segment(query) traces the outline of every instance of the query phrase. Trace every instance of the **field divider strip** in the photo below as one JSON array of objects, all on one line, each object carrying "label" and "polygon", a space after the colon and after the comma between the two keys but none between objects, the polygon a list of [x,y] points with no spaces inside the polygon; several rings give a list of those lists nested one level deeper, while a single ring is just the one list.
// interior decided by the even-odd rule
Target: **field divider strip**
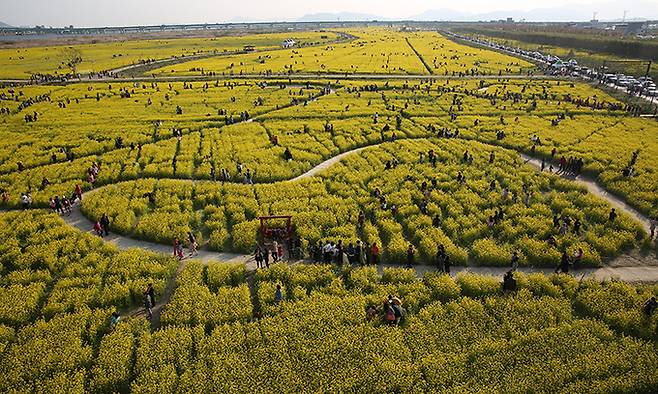
[{"label": "field divider strip", "polygon": [[406,42],[419,59],[430,75],[433,75],[434,73],[430,66],[427,63],[423,57],[414,47],[411,43],[408,38],[405,37]]}]

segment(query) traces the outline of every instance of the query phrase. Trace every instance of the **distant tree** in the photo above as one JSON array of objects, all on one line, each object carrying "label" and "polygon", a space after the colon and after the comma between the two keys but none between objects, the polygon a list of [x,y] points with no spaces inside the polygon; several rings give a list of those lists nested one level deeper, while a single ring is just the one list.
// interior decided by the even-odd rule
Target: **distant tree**
[{"label": "distant tree", "polygon": [[77,65],[82,62],[82,55],[79,49],[72,47],[68,47],[62,50],[62,55],[63,63],[70,69],[72,74],[77,74]]}]

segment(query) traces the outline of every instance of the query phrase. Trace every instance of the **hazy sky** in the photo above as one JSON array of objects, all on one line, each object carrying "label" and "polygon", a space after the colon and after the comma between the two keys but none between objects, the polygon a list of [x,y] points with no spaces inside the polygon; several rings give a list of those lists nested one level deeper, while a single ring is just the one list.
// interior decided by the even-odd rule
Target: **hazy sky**
[{"label": "hazy sky", "polygon": [[[598,5],[611,0],[464,0],[457,2],[450,0],[248,0],[239,1],[230,0],[0,0],[0,21],[16,26],[44,25],[49,26],[63,26],[71,24],[75,26],[103,26],[180,23],[206,23],[236,21],[281,20],[292,21],[306,14],[321,13],[350,12],[372,14],[388,18],[403,19],[423,12],[427,10],[450,9],[462,12],[475,13],[515,10],[526,11],[539,8],[547,8],[578,4],[588,12],[602,8],[600,15],[605,17],[606,7]],[[631,11],[629,16],[643,16],[641,10]],[[658,3],[658,0],[647,0],[651,3]],[[615,10],[615,16],[622,11]]]}]

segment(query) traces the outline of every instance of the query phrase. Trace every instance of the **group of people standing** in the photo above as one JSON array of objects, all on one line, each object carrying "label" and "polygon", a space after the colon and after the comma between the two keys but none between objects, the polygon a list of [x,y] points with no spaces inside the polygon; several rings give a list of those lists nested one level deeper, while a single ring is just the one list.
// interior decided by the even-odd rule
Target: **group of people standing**
[{"label": "group of people standing", "polygon": [[327,264],[334,263],[339,264],[362,265],[374,264],[375,265],[379,263],[380,249],[374,241],[371,245],[358,240],[354,243],[349,243],[346,247],[340,239],[337,243],[330,241],[323,242],[319,241],[314,244],[310,244],[308,252],[313,262],[319,262]]},{"label": "group of people standing", "polygon": [[[55,213],[60,214],[64,214],[71,215],[73,205],[78,201],[82,201],[82,190],[80,184],[76,184],[76,186],[70,198],[63,196],[61,198],[57,195],[49,199],[49,206],[51,210]],[[48,180],[45,177],[42,182],[42,185],[49,184]]]},{"label": "group of people standing", "polygon": [[385,324],[394,325],[399,325],[403,322],[407,315],[407,311],[403,308],[401,299],[388,294],[387,300],[385,299],[381,308],[381,310],[374,305],[370,305],[366,310],[366,319],[370,321],[374,320],[377,316],[381,316]]},{"label": "group of people standing", "polygon": [[87,173],[87,182],[93,185],[95,184],[100,170],[100,164],[93,162],[91,166],[88,168]]},{"label": "group of people standing", "polygon": [[[187,234],[187,240],[189,253],[187,257],[192,257],[198,255],[198,243],[195,236],[192,232],[188,231]],[[185,259],[184,247],[183,242],[178,238],[174,238],[173,245],[173,251],[172,255],[179,260]]]},{"label": "group of people standing", "polygon": [[275,240],[272,242],[271,247],[264,245],[257,245],[254,253],[254,257],[258,268],[270,268],[270,258],[273,263],[276,263],[284,258],[284,252],[283,245]]},{"label": "group of people standing", "polygon": [[110,226],[110,222],[109,218],[106,213],[103,213],[103,214],[100,219],[99,219],[94,223],[93,230],[95,234],[101,237],[103,237],[109,235]]},{"label": "group of people standing", "polygon": [[559,163],[559,172],[564,173],[569,173],[577,176],[581,174],[584,163],[582,158],[577,158],[572,156],[567,159],[563,155],[559,160],[558,165]]}]

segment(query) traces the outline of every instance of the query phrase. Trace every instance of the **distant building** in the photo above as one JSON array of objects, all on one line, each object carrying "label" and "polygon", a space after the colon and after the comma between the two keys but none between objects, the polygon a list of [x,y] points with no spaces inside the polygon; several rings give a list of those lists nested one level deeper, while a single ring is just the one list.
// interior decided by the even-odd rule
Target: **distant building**
[{"label": "distant building", "polygon": [[506,23],[514,23],[514,19],[510,17],[509,16],[506,20]]},{"label": "distant building", "polygon": [[645,29],[647,25],[647,23],[645,22],[628,22],[624,30],[624,34],[636,35],[642,33]]},{"label": "distant building", "polygon": [[283,41],[282,46],[284,48],[290,48],[296,45],[296,41],[292,39],[287,39]]}]

